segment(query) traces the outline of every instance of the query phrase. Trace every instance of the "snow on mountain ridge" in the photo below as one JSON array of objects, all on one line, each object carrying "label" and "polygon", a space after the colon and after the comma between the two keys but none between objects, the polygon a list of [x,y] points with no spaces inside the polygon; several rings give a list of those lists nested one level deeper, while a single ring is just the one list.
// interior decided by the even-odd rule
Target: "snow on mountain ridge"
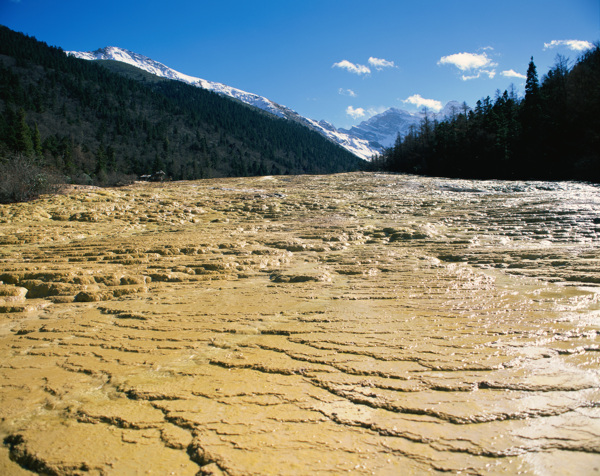
[{"label": "snow on mountain ridge", "polygon": [[325,126],[314,120],[305,118],[291,109],[273,102],[267,98],[219,83],[187,75],[179,72],[145,56],[118,47],[106,47],[90,52],[78,52],[70,51],[66,54],[85,60],[112,60],[122,62],[134,66],[157,76],[180,81],[233,98],[282,118],[294,120],[314,130],[358,156],[366,160],[377,154],[377,150],[371,147],[367,141],[349,136],[336,130],[331,124]]},{"label": "snow on mountain ridge", "polygon": [[199,79],[179,72],[167,67],[163,64],[142,55],[121,48],[108,46],[104,48],[99,49],[92,52],[67,52],[67,54],[83,59],[90,60],[113,60],[125,63],[137,67],[157,76],[183,81],[191,84],[198,81]]},{"label": "snow on mountain ridge", "polygon": [[[372,117],[349,129],[339,129],[339,131],[353,137],[357,137],[367,141],[380,152],[384,149],[394,145],[398,135],[404,136],[409,132],[412,127],[417,127],[425,117],[426,112],[412,112],[392,107],[383,112]],[[463,112],[464,106],[456,101],[449,101],[440,112],[434,114],[427,112],[428,116],[432,119],[442,120]]]},{"label": "snow on mountain ridge", "polygon": [[238,99],[245,103],[249,104],[269,112],[280,117],[285,117],[279,106],[266,98],[220,83],[208,81],[204,79],[187,75],[168,67],[163,64],[145,56],[128,50],[116,47],[106,47],[90,52],[76,52],[70,51],[66,53],[81,59],[92,60],[112,60],[122,62],[136,67],[157,76],[180,81],[221,94]]},{"label": "snow on mountain ridge", "polygon": [[438,119],[443,119],[451,117],[461,113],[465,112],[465,106],[467,111],[467,112],[471,109],[463,103],[459,103],[458,101],[449,101],[438,113],[433,116]]},{"label": "snow on mountain ridge", "polygon": [[340,129],[341,132],[366,140],[381,147],[389,147],[394,144],[398,134],[406,135],[412,126],[417,126],[423,118],[422,113],[413,113],[403,110],[395,108],[390,108],[385,111],[370,118],[353,127],[348,130]]},{"label": "snow on mountain ridge", "polygon": [[[295,121],[317,132],[361,158],[368,160],[382,152],[384,148],[393,146],[398,135],[405,136],[411,128],[418,126],[425,114],[421,112],[412,112],[395,108],[390,108],[348,129],[337,129],[325,120],[318,121],[304,117],[295,111],[256,94],[251,93],[220,83],[210,81],[181,73],[159,62],[140,54],[124,49],[110,46],[90,52],[67,52],[68,55],[87,60],[113,60],[128,64],[160,77],[180,81],[233,98],[282,118]],[[442,119],[463,112],[463,106],[456,101],[449,101],[438,114],[429,115],[433,118]]]}]

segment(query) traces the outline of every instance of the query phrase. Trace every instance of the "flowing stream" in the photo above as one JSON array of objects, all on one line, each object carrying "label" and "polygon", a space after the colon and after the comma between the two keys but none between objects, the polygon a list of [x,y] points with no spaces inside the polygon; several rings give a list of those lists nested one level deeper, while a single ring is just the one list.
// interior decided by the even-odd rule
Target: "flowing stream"
[{"label": "flowing stream", "polygon": [[488,474],[577,475],[600,474],[600,186],[578,183],[471,181],[384,174],[358,173],[327,176],[241,178],[139,185],[115,189],[82,188],[27,204],[0,205],[0,434],[0,474],[378,474]]}]

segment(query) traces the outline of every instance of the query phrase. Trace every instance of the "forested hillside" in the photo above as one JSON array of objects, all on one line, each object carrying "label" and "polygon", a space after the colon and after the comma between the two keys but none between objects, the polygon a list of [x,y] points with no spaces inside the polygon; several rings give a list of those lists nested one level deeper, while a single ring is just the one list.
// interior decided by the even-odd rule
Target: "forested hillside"
[{"label": "forested hillside", "polygon": [[331,173],[358,169],[363,161],[314,132],[293,122],[281,119],[213,93],[174,81],[157,79],[127,71],[114,72],[110,66],[69,57],[60,49],[0,26],[0,165],[7,167],[15,156],[31,158],[35,166],[61,174],[69,181],[80,183],[113,184],[125,179],[162,170],[173,180],[212,177],[274,174]]},{"label": "forested hillside", "polygon": [[513,92],[498,93],[493,101],[488,97],[478,102],[474,110],[441,122],[425,119],[418,128],[396,142],[395,146],[387,150],[373,165],[384,170],[452,177],[475,178],[577,180],[600,182],[600,46],[586,52],[570,69],[566,59],[558,57],[556,64],[540,81],[532,58],[528,67],[524,98],[520,98]]}]

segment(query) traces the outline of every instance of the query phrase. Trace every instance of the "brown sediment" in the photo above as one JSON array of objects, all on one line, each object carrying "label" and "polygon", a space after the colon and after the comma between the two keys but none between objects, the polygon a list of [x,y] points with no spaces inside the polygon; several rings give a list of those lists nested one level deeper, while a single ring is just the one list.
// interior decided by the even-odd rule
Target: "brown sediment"
[{"label": "brown sediment", "polygon": [[600,474],[600,190],[590,185],[507,182],[476,182],[360,173],[345,175],[224,179],[163,184],[138,184],[118,189],[82,189],[24,204],[0,205],[0,380],[0,474],[135,474],[150,471],[159,474],[416,474],[442,472],[477,474]]}]

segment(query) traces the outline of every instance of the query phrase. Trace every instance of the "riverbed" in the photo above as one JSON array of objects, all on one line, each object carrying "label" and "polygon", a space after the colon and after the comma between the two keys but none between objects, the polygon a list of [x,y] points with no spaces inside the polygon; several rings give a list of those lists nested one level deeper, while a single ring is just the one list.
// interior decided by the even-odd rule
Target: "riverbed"
[{"label": "riverbed", "polygon": [[82,187],[27,203],[0,206],[0,474],[228,474],[393,474],[600,474],[600,186],[581,183],[471,181],[386,174],[354,173],[328,176],[280,176],[132,185],[113,189]]}]

